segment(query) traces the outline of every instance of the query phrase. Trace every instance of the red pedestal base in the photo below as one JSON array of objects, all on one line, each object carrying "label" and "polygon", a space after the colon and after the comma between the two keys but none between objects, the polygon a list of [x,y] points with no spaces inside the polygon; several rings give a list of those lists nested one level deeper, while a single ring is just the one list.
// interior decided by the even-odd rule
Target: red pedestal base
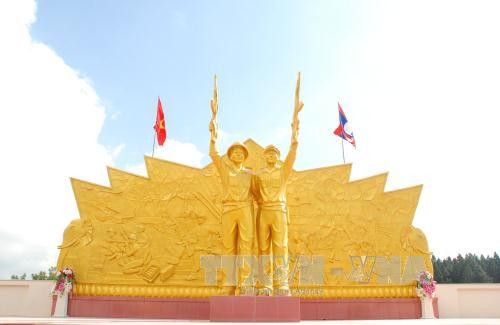
[{"label": "red pedestal base", "polygon": [[312,299],[302,300],[301,307],[301,319],[306,320],[351,320],[374,319],[415,319],[421,317],[421,308],[420,299],[416,298],[366,298],[364,299]]},{"label": "red pedestal base", "polygon": [[173,319],[196,320],[208,320],[210,315],[210,307],[208,298],[153,298],[131,297],[113,297],[91,296],[74,296],[69,300],[68,311],[68,316],[75,317],[104,317],[127,318],[156,318]]},{"label": "red pedestal base", "polygon": [[[356,299],[301,299],[297,297],[233,296],[219,296],[208,298],[163,298],[74,296],[69,297],[68,308],[68,316],[77,317],[107,317],[130,318],[151,318],[223,321],[272,321],[329,320],[379,319],[417,319],[421,317],[421,306],[419,298],[378,298]],[[438,318],[437,299],[434,298],[434,314]]]},{"label": "red pedestal base", "polygon": [[210,298],[210,321],[229,322],[235,321],[236,322],[299,322],[301,318],[300,307],[300,298],[296,297],[274,296],[275,297],[259,296],[215,296]]}]

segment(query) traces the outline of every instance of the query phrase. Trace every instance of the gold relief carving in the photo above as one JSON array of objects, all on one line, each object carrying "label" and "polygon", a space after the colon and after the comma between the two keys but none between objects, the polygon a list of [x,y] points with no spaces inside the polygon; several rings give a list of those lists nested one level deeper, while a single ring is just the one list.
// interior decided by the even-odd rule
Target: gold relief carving
[{"label": "gold relief carving", "polygon": [[425,261],[423,256],[414,255],[412,256],[404,256],[403,258],[405,261],[404,265],[404,269],[402,270],[401,283],[406,283],[410,282],[414,280],[414,274],[420,271],[420,270],[427,269],[431,272],[433,271],[432,267],[432,263],[426,264],[427,261]]},{"label": "gold relief carving", "polygon": [[349,280],[353,282],[362,283],[369,283],[371,279],[372,274],[375,263],[375,256],[351,256],[351,272],[349,276]]},{"label": "gold relief carving", "polygon": [[401,260],[399,256],[385,257],[387,256],[377,256],[376,259],[376,266],[373,274],[377,277],[376,281],[380,284],[397,284],[401,283]]},{"label": "gold relief carving", "polygon": [[[74,292],[79,295],[183,297],[204,297],[234,294],[234,288],[223,286],[222,261],[214,262],[203,258],[224,255],[222,224],[223,204],[223,188],[220,174],[212,163],[202,168],[196,168],[145,156],[148,177],[139,176],[113,168],[108,168],[110,187],[103,186],[76,179],[71,180],[81,219],[71,221],[64,232],[58,262],[58,268],[66,266],[75,269],[77,282]],[[286,275],[284,267],[288,262],[288,281],[292,295],[310,298],[371,297],[415,297],[414,273],[423,269],[432,270],[429,247],[424,233],[411,225],[423,186],[416,186],[384,193],[387,173],[350,181],[351,164],[335,166],[299,171],[291,169],[286,186],[286,204],[288,211],[288,250],[289,260],[276,269],[277,274]],[[249,138],[244,144],[249,153],[242,167],[256,173],[266,167],[265,149]],[[254,237],[252,254],[257,255],[258,242]],[[221,162],[227,166],[230,162],[226,155],[221,155]],[[283,168],[284,161],[277,160],[276,169]],[[210,133],[216,136],[216,119]],[[219,108],[214,106],[212,111],[215,116]]]}]

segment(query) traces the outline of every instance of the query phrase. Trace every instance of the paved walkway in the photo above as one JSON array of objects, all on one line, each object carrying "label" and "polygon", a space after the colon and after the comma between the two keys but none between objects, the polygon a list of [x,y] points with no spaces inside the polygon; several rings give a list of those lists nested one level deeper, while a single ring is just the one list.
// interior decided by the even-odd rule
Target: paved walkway
[{"label": "paved walkway", "polygon": [[[210,322],[206,321],[193,321],[175,320],[153,319],[129,319],[107,318],[84,318],[72,317],[62,318],[54,317],[50,318],[28,317],[0,317],[0,324],[36,324],[47,325],[62,324],[71,325],[76,324],[80,325],[91,324],[110,324],[117,325],[122,324],[126,325],[141,324],[181,324],[185,323],[190,324],[206,324]],[[500,325],[500,319],[405,319],[403,320],[356,320],[348,321],[344,320],[340,321],[301,321],[300,324],[317,325],[323,324],[348,325],[359,325],[386,324],[395,325],[410,324],[417,325],[421,324],[460,325],[492,325],[490,324]],[[273,324],[295,324],[293,323],[270,323]],[[248,325],[250,323],[236,323]]]}]

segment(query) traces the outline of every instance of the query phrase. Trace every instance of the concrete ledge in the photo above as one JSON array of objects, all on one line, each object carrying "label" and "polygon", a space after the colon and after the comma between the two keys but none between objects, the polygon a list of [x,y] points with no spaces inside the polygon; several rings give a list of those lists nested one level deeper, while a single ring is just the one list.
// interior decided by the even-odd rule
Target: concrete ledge
[{"label": "concrete ledge", "polygon": [[30,316],[47,317],[51,315],[52,298],[51,294],[51,290],[55,282],[47,280],[31,281],[33,280],[0,280],[0,316]]}]

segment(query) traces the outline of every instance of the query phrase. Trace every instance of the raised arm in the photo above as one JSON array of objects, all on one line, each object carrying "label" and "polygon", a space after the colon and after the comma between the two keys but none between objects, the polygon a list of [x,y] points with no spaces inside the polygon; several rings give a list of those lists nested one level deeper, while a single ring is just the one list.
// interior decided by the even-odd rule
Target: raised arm
[{"label": "raised arm", "polygon": [[212,117],[210,123],[209,129],[211,134],[211,141],[216,141],[217,137],[217,132],[218,128],[217,124],[218,104],[218,92],[217,81],[217,77],[218,76],[214,75],[214,86],[213,97],[210,102],[211,109],[212,113]]},{"label": "raised arm", "polygon": [[291,143],[289,151],[283,165],[284,175],[285,179],[288,179],[293,167],[296,157],[296,153],[298,145],[298,139],[299,123],[298,114],[303,109],[304,103],[300,99],[300,73],[299,71],[296,85],[294,107],[294,111],[292,121],[292,132]]},{"label": "raised arm", "polygon": [[214,90],[213,97],[210,102],[211,109],[212,113],[212,117],[209,124],[210,138],[209,154],[213,162],[220,174],[222,174],[223,164],[221,157],[218,152],[216,148],[216,144],[218,127],[217,123],[218,103],[217,77],[215,74],[214,79]]},{"label": "raised arm", "polygon": [[209,125],[209,129],[211,133],[211,137],[209,147],[209,154],[214,164],[220,173],[223,167],[222,163],[222,159],[217,150],[216,145],[216,137],[214,137],[212,133],[217,132],[213,130],[215,127],[213,122],[215,121],[211,120]]},{"label": "raised arm", "polygon": [[283,165],[283,171],[285,180],[287,180],[293,168],[293,165],[296,159],[296,153],[298,145],[298,141],[292,141],[291,145],[290,146],[289,151]]}]

